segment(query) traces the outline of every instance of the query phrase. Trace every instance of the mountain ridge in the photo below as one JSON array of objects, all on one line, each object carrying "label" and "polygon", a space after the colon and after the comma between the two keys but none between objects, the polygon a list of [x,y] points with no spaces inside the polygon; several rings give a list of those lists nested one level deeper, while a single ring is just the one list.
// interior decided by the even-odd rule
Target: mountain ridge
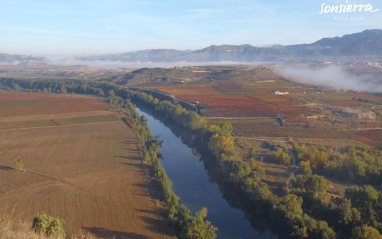
[{"label": "mountain ridge", "polygon": [[[287,59],[310,59],[315,58],[353,56],[359,57],[366,56],[382,56],[382,29],[372,29],[339,37],[323,38],[312,43],[308,44],[284,45],[277,45],[261,47],[253,46],[249,44],[235,45],[212,45],[201,49],[193,50],[161,49],[149,49],[127,52],[119,54],[106,54],[90,56],[75,56],[74,58],[78,60],[89,61],[110,61],[133,62],[219,62],[223,61],[234,62],[269,62]],[[46,57],[29,55],[16,55],[0,53],[0,62],[6,63],[23,62],[46,62],[50,60]]]},{"label": "mountain ridge", "polygon": [[241,61],[245,62],[258,61],[271,61],[289,58],[322,57],[339,56],[345,56],[382,55],[382,30],[378,29],[366,30],[359,33],[348,34],[341,37],[323,38],[315,42],[308,44],[286,45],[276,45],[268,47],[257,47],[249,44],[237,45],[213,45],[197,50],[156,49],[150,49],[127,52],[120,54],[106,54],[97,56],[83,57],[76,57],[76,59],[83,60],[113,61],[134,62],[169,62],[184,61],[193,62],[224,61]]}]

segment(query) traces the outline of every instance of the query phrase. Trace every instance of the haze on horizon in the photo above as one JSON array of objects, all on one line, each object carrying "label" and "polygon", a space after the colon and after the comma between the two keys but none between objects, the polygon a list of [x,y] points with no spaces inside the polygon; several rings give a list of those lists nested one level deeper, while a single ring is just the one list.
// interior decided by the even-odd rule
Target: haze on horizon
[{"label": "haze on horizon", "polygon": [[[3,0],[0,12],[0,52],[11,54],[28,54],[48,56],[58,56],[89,55],[111,53],[120,53],[137,50],[159,48],[164,48],[184,50],[188,49],[192,50],[206,47],[210,45],[233,44],[250,44],[256,46],[279,44],[287,45],[292,44],[310,43],[325,37],[340,36],[369,29],[380,28],[381,16],[382,12],[368,13],[348,13],[344,15],[326,14],[318,14],[323,0],[297,0],[292,3],[279,2],[275,0],[265,1],[235,0],[208,0],[170,1],[162,2],[151,0],[109,0],[60,1],[40,0],[33,1],[21,0]],[[363,17],[363,21],[334,21],[333,16]],[[382,0],[370,0],[374,7],[382,9]],[[343,0],[332,0],[330,4],[345,4]],[[354,4],[358,3],[366,4],[363,0],[348,0]]]}]

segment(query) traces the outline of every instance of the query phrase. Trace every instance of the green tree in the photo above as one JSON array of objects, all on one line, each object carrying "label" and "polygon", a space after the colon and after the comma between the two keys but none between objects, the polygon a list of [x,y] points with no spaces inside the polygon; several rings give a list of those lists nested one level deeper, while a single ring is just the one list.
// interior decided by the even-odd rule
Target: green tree
[{"label": "green tree", "polygon": [[382,239],[382,237],[380,233],[374,228],[370,226],[364,225],[361,227],[357,227],[353,229],[352,235],[352,239]]},{"label": "green tree", "polygon": [[235,154],[235,149],[234,142],[233,138],[229,136],[225,136],[217,134],[216,134],[211,137],[209,141],[208,146],[214,154],[218,159],[221,159],[223,154],[228,157],[236,155]]},{"label": "green tree", "polygon": [[336,234],[328,225],[326,221],[318,221],[317,226],[313,232],[311,233],[309,238],[316,239],[335,239],[337,238]]},{"label": "green tree", "polygon": [[300,167],[303,172],[304,175],[307,176],[311,176],[312,174],[312,170],[310,166],[310,161],[301,161],[300,163]]},{"label": "green tree", "polygon": [[274,153],[273,151],[273,156],[278,160],[280,164],[287,166],[289,166],[291,163],[291,157],[286,149],[279,147]]},{"label": "green tree", "polygon": [[105,95],[103,90],[102,89],[98,89],[98,95],[100,96],[104,96]]},{"label": "green tree", "polygon": [[341,203],[339,206],[339,210],[340,222],[346,224],[350,223],[352,220],[352,211],[351,204],[350,200],[349,200],[345,198]]},{"label": "green tree", "polygon": [[114,90],[110,90],[107,92],[107,96],[110,97],[115,97],[116,96]]},{"label": "green tree", "polygon": [[284,217],[288,221],[293,224],[296,222],[300,221],[302,218],[303,213],[302,206],[303,201],[302,198],[297,196],[297,195],[292,194],[288,194],[288,195],[283,197],[278,205],[274,205],[274,208],[279,210]]},{"label": "green tree", "polygon": [[375,210],[378,204],[379,192],[369,185],[361,187],[356,186],[352,186],[348,187],[345,191],[345,197],[351,201],[351,203],[361,214],[362,221],[365,223],[372,223],[376,222],[377,217],[377,213]]},{"label": "green tree", "polygon": [[197,212],[195,216],[191,222],[188,228],[188,231],[186,237],[190,239],[215,239],[217,235],[216,236],[216,232],[217,228],[213,227],[209,221],[204,221],[207,215],[207,210],[206,208],[202,208],[199,212]]},{"label": "green tree", "polygon": [[232,181],[237,182],[246,177],[251,173],[251,169],[248,163],[247,162],[230,160],[228,161],[226,161],[224,165],[224,170],[229,176]]},{"label": "green tree", "polygon": [[256,156],[256,152],[254,148],[250,148],[248,151],[248,157],[250,158],[254,158]]},{"label": "green tree", "polygon": [[312,175],[314,176],[309,177],[306,182],[306,190],[315,198],[322,199],[323,197],[326,193],[328,189],[328,185],[327,182],[324,177],[316,175]]},{"label": "green tree", "polygon": [[17,84],[16,83],[12,83],[12,88],[16,91],[21,91],[21,87]]},{"label": "green tree", "polygon": [[63,84],[60,88],[60,92],[63,94],[66,94],[67,93],[67,89]]}]

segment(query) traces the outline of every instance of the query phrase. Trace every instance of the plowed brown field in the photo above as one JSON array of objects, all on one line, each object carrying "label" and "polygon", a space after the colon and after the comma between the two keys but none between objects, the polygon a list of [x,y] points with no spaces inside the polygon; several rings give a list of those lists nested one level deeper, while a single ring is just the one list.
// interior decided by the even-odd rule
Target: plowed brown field
[{"label": "plowed brown field", "polygon": [[[141,162],[137,146],[137,139],[134,132],[121,121],[113,121],[74,125],[7,130],[0,130],[0,219],[11,219],[15,221],[19,220],[31,223],[34,216],[44,212],[52,216],[57,216],[65,220],[65,230],[69,236],[81,230],[103,238],[169,238],[171,233],[166,221],[160,217],[162,210],[158,205],[155,199],[150,198],[148,189],[150,181]],[[14,161],[19,158],[25,162],[25,172],[13,169]]]},{"label": "plowed brown field", "polygon": [[11,92],[0,90],[0,117],[11,116],[29,115],[48,114],[52,114],[74,112],[82,112],[104,110],[110,107],[105,103],[100,101],[95,97],[72,95],[55,95],[51,94],[35,93]]}]

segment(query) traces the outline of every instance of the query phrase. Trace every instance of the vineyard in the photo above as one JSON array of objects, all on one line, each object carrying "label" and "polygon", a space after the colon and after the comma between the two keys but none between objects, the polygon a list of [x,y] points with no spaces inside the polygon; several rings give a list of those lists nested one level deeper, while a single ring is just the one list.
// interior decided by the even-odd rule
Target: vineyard
[{"label": "vineyard", "polygon": [[360,103],[356,101],[342,100],[322,100],[322,103],[330,105],[338,106],[355,107],[362,105]]},{"label": "vineyard", "polygon": [[[259,81],[251,79],[245,81],[227,80],[213,80],[209,84],[189,85],[181,85],[156,88],[167,93],[183,99],[199,103],[199,113],[208,118],[220,117],[225,118],[239,118],[229,120],[234,127],[233,136],[248,137],[283,137],[340,140],[348,140],[351,144],[355,141],[378,147],[382,142],[381,131],[351,131],[357,128],[380,128],[379,121],[342,118],[338,113],[346,107],[357,108],[369,108],[371,103],[377,103],[381,101],[381,97],[360,93],[324,91],[299,86],[294,83],[276,79]],[[274,90],[287,91],[290,94],[281,95],[271,94]],[[210,119],[210,122],[217,122],[217,119]],[[378,105],[373,108],[378,113]],[[342,129],[351,129],[349,131],[343,131]]]},{"label": "vineyard", "polygon": [[378,130],[373,130],[357,131],[355,137],[354,135],[354,139],[363,143],[369,144],[377,147],[382,145],[382,130],[380,129]]},{"label": "vineyard", "polygon": [[277,112],[272,109],[272,105],[259,101],[259,100],[242,95],[210,95],[212,96],[190,97],[183,97],[184,99],[194,101],[198,101],[202,104],[207,106],[203,113],[208,117],[267,117],[277,117]]},{"label": "vineyard", "polygon": [[244,87],[236,83],[231,82],[227,82],[223,83],[220,82],[213,85],[213,88],[222,93],[222,94],[231,95],[236,95],[251,94],[255,93],[255,91],[249,88]]},{"label": "vineyard", "polygon": [[205,85],[189,85],[185,86],[181,86],[161,87],[157,87],[156,89],[167,93],[171,95],[175,95],[179,97],[188,96],[204,96],[215,95],[219,95],[220,93],[213,88]]},{"label": "vineyard", "polygon": [[201,112],[207,117],[276,117],[281,116],[288,120],[304,122],[302,115],[308,112],[308,109],[296,106],[288,102],[270,103],[265,102],[256,98],[243,95],[212,95],[210,96],[192,96],[182,97],[187,100],[197,101],[208,107]]}]

